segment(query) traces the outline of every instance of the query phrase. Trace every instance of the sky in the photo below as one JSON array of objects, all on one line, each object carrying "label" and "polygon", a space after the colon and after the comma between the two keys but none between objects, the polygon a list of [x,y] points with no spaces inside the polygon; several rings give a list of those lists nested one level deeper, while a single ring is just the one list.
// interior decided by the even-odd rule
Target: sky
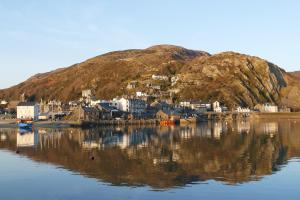
[{"label": "sky", "polygon": [[24,81],[34,74],[50,71],[62,67],[66,67],[104,53],[117,50],[143,48],[158,44],[170,44],[182,46],[186,48],[206,51],[212,54],[225,51],[234,51],[251,55],[258,56],[276,64],[287,71],[293,71],[300,70],[300,61],[299,57],[300,47],[300,1],[295,0],[180,0],[0,0],[0,67],[1,71],[0,88],[6,88]]}]

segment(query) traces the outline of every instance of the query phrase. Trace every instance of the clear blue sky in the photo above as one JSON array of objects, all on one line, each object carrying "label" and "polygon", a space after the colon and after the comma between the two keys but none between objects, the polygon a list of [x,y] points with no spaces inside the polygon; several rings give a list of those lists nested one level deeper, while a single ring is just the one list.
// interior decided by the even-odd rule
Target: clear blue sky
[{"label": "clear blue sky", "polygon": [[173,44],[214,53],[231,50],[261,57],[273,62],[288,71],[300,70],[300,61],[299,57],[300,47],[300,0],[253,0],[249,1],[233,0],[118,0],[6,0],[0,0],[0,61],[1,75],[0,88],[8,87],[18,83],[39,72],[43,72],[70,65],[109,51],[133,48],[144,48],[156,44]]}]

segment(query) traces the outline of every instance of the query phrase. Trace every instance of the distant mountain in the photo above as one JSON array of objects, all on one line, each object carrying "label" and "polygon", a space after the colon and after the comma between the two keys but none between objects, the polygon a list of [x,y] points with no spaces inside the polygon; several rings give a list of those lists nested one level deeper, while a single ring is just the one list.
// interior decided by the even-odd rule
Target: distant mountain
[{"label": "distant mountain", "polygon": [[[0,98],[13,99],[18,99],[20,94],[25,93],[38,99],[59,99],[65,101],[75,99],[79,97],[82,90],[90,88],[95,92],[97,98],[107,99],[124,94],[132,94],[137,91],[141,91],[149,93],[158,93],[157,88],[152,86],[160,86],[160,93],[166,97],[171,96],[174,100],[195,99],[201,99],[206,101],[213,100],[218,100],[225,103],[230,107],[237,105],[243,105],[253,107],[255,104],[269,102],[293,107],[294,108],[300,108],[300,72],[288,73],[274,64],[260,58],[241,54],[233,52],[226,52],[213,55],[206,52],[191,50],[176,46],[168,45],[158,45],[145,49],[138,49],[112,52],[89,59],[84,62],[50,72],[36,75],[26,81],[7,89],[0,90]],[[167,80],[153,80],[152,75],[160,75],[169,79]],[[128,83],[135,83],[131,90],[127,88]]]}]

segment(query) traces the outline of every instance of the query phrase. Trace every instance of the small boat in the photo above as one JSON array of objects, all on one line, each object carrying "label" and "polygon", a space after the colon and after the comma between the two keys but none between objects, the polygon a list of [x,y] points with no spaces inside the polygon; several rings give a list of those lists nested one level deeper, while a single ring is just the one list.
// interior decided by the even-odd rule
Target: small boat
[{"label": "small boat", "polygon": [[32,121],[30,120],[31,121],[24,120],[20,120],[18,123],[19,128],[23,128],[24,129],[33,127],[32,126]]},{"label": "small boat", "polygon": [[32,127],[32,124],[24,123],[18,123],[18,126],[21,128],[28,128]]},{"label": "small boat", "polygon": [[160,121],[160,126],[172,126],[176,124],[172,121],[170,120],[169,120],[162,120],[164,121]]}]

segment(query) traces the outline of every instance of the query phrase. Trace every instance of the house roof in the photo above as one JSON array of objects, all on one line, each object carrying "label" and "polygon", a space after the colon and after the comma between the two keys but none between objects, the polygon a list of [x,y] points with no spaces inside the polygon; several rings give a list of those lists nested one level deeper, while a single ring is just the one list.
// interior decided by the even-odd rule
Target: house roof
[{"label": "house roof", "polygon": [[34,106],[37,104],[34,102],[20,102],[20,104],[19,102],[17,106]]},{"label": "house roof", "polygon": [[104,110],[109,112],[114,111],[118,110],[117,109],[116,107],[110,105],[110,103],[99,103],[99,106]]},{"label": "house roof", "polygon": [[180,114],[175,111],[169,110],[161,110],[156,113],[160,113],[160,112],[170,116],[179,116]]},{"label": "house roof", "polygon": [[93,112],[98,111],[96,108],[92,107],[83,107],[82,110],[83,108],[84,112]]}]

